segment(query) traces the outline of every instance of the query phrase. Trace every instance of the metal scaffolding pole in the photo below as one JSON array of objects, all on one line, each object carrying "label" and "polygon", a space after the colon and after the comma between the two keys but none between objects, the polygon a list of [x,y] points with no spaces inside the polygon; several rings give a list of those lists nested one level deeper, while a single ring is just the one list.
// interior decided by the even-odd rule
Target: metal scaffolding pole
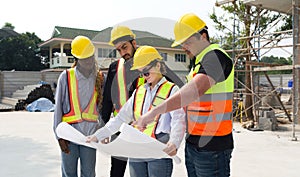
[{"label": "metal scaffolding pole", "polygon": [[297,67],[295,67],[295,65],[300,64],[298,49],[299,37],[298,39],[299,31],[299,12],[298,10],[299,4],[298,0],[292,0],[292,4],[293,32],[293,83],[294,81],[293,88],[293,117],[292,136],[292,141],[297,141],[297,137],[295,135],[295,125],[298,120],[299,114],[299,82],[299,73],[300,75],[299,68]]},{"label": "metal scaffolding pole", "polygon": [[[235,57],[235,65],[238,61],[238,58],[243,57],[249,54],[252,60],[255,56],[258,61],[264,55],[272,49],[276,48],[280,48],[291,55],[293,52],[293,65],[285,66],[280,67],[279,70],[283,70],[287,67],[288,70],[293,70],[293,82],[294,82],[292,90],[293,105],[292,110],[293,116],[288,120],[292,121],[292,140],[297,142],[297,138],[295,134],[296,129],[296,125],[300,120],[300,79],[300,50],[298,49],[300,46],[300,37],[299,39],[300,32],[299,23],[300,25],[299,14],[300,7],[299,9],[300,0],[284,0],[283,6],[273,6],[269,2],[278,2],[281,0],[242,0],[242,2],[249,6],[255,6],[258,8],[257,23],[259,26],[260,14],[261,10],[265,9],[282,13],[292,15],[293,25],[292,30],[281,31],[277,31],[273,32],[271,30],[274,26],[278,25],[284,19],[283,15],[275,20],[272,24],[268,25],[267,29],[261,32],[258,28],[259,33],[254,33],[244,37],[236,36],[236,24],[235,17],[238,12],[234,11],[233,31],[233,35],[232,50],[228,50],[228,52],[232,52],[233,57]],[[247,41],[251,40],[255,42],[249,44],[243,48],[237,47],[235,42],[239,41],[240,46],[244,46],[244,44],[240,44],[240,40]],[[283,45],[279,45],[278,41],[288,38],[292,38],[293,42],[292,44]],[[221,4],[216,2],[216,5],[222,5],[226,3],[237,2],[233,0],[223,0]],[[289,47],[293,48],[292,53],[283,49]],[[253,88],[248,88],[245,90],[251,90],[252,94],[256,94]],[[268,71],[276,69],[278,67],[269,67]],[[262,53],[261,49],[267,49],[268,51]],[[252,70],[242,71],[248,73],[252,73]],[[273,34],[281,34],[274,37]],[[254,45],[258,42],[258,46]],[[254,68],[257,69],[263,69],[261,68]]]}]

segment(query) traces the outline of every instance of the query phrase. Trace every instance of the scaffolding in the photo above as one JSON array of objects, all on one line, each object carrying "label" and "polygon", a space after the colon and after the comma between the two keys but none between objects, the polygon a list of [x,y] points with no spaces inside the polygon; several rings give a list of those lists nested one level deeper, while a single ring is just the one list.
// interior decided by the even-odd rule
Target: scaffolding
[{"label": "scaffolding", "polygon": [[[299,49],[298,51],[299,43],[299,0],[293,0],[285,12],[281,10],[285,8],[277,8],[273,6],[271,8],[267,6],[272,1],[278,1],[276,0],[243,0],[245,5],[251,6],[255,6],[258,10],[256,18],[259,26],[260,16],[260,11],[264,9],[270,10],[292,15],[293,24],[293,28],[290,30],[271,32],[272,29],[282,21],[283,16],[279,18],[269,25],[267,29],[262,32],[257,31],[253,31],[250,36],[241,36],[239,33],[239,25],[237,22],[235,17],[239,12],[234,12],[233,31],[233,40],[232,49],[227,51],[231,53],[236,65],[240,57],[250,57],[251,60],[244,63],[246,70],[237,70],[236,74],[242,73],[250,75],[250,84],[245,84],[236,77],[236,82],[243,86],[247,97],[247,94],[252,100],[252,105],[246,106],[240,114],[235,115],[234,119],[250,109],[252,109],[254,121],[258,121],[257,114],[258,105],[263,102],[262,99],[263,97],[259,94],[259,90],[256,90],[253,84],[254,83],[253,79],[256,73],[263,72],[272,88],[264,97],[274,94],[279,102],[287,117],[292,123],[292,140],[297,140],[295,133],[295,124],[300,120],[299,105],[299,82],[300,74],[299,70],[300,68]],[[292,118],[281,101],[276,92],[277,89],[272,83],[266,72],[273,70],[292,70],[293,74],[292,101]],[[274,48],[279,48],[293,57],[293,64],[289,65],[281,66],[269,64],[269,65],[259,62],[262,57]],[[241,48],[236,45],[239,40],[247,41],[252,40],[254,45],[251,45],[251,43],[245,44],[246,48]],[[237,0],[224,0],[222,1],[216,1],[216,6],[224,5],[230,3],[236,3]],[[292,44],[279,45],[278,42],[284,39],[289,39],[293,41]],[[287,49],[288,47],[292,48],[292,54]],[[259,67],[253,69],[253,66],[261,66]],[[266,103],[268,107],[273,107]],[[255,61],[251,59],[255,57]],[[273,2],[274,5],[277,2]],[[263,49],[265,53],[262,53]]]}]

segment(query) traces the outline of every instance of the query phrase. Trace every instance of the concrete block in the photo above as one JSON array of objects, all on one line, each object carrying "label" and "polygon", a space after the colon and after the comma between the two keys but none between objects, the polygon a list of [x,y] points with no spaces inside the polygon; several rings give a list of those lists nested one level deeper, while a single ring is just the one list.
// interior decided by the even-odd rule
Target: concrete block
[{"label": "concrete block", "polygon": [[272,109],[271,111],[264,111],[264,115],[263,117],[259,117],[259,123],[258,125],[260,129],[267,130],[275,131],[276,130],[278,126],[276,116],[275,118],[275,113]]}]

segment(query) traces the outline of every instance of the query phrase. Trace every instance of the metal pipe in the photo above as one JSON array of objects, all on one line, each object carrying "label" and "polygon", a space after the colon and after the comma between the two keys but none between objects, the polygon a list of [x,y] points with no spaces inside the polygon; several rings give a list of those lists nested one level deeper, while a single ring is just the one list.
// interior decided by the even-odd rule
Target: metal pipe
[{"label": "metal pipe", "polygon": [[299,29],[298,31],[299,25],[299,13],[297,8],[299,4],[298,5],[298,0],[292,0],[292,6],[293,32],[293,83],[293,115],[292,134],[292,141],[297,141],[297,137],[295,135],[295,125],[298,117],[298,113],[299,93],[299,69],[296,69],[294,66],[297,64],[299,64],[298,57],[299,57],[298,50],[298,39]]}]

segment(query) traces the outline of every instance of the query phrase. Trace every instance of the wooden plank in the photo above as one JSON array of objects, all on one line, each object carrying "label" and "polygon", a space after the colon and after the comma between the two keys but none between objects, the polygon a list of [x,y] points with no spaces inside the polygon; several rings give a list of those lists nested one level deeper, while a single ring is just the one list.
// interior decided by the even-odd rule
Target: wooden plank
[{"label": "wooden plank", "polygon": [[[285,65],[281,66],[267,67],[254,68],[253,72],[254,71],[256,72],[265,71],[274,71],[287,70],[291,70],[293,69],[293,65]],[[300,68],[300,65],[295,65],[295,68]]]},{"label": "wooden plank", "polygon": [[268,63],[262,62],[250,61],[246,61],[246,65],[257,66],[271,67],[278,66],[284,66],[282,64],[278,64]]}]

